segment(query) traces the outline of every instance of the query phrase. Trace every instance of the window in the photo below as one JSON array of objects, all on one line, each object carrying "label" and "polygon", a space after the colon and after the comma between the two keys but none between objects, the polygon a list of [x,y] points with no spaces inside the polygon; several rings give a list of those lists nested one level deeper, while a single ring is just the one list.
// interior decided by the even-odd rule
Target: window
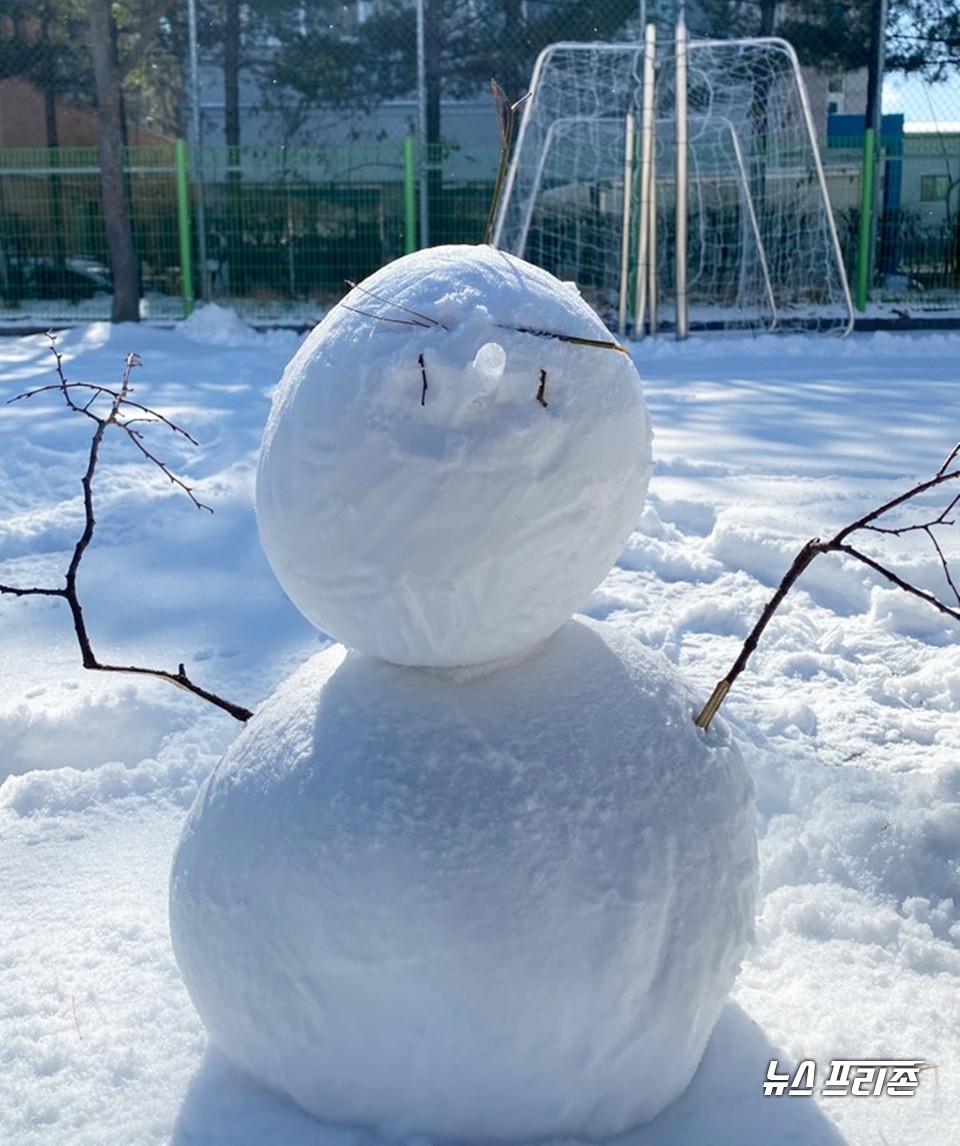
[{"label": "window", "polygon": [[828,80],[828,93],[843,93],[844,89],[844,77],[842,73],[830,76]]},{"label": "window", "polygon": [[920,196],[922,202],[935,202],[946,201],[949,189],[949,178],[947,174],[921,175]]}]

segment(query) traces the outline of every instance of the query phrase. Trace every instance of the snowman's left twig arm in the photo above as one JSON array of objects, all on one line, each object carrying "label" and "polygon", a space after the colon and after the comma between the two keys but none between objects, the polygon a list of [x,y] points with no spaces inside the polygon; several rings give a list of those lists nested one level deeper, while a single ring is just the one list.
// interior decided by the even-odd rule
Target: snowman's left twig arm
[{"label": "snowman's left twig arm", "polygon": [[[765,629],[783,600],[802,574],[816,557],[824,553],[841,553],[860,562],[900,589],[924,601],[948,617],[960,622],[960,595],[945,553],[933,530],[939,526],[952,526],[956,523],[950,516],[960,503],[960,495],[956,495],[942,511],[929,520],[901,527],[887,527],[876,524],[887,514],[925,493],[950,481],[960,479],[960,446],[958,442],[933,477],[917,484],[847,525],[827,541],[812,538],[800,550],[745,640],[730,670],[717,684],[696,719],[697,726],[706,730],[721,706],[733,684],[745,668]],[[849,543],[848,538],[859,530],[890,536],[900,536],[912,532],[923,532],[932,544],[948,588],[957,604],[946,604],[934,594],[913,584],[875,559]]]},{"label": "snowman's left twig arm", "polygon": [[[52,350],[56,361],[57,383],[25,392],[9,401],[17,401],[53,390],[59,391],[68,409],[90,419],[94,424],[85,470],[81,480],[84,512],[82,529],[71,555],[62,586],[52,587],[0,585],[0,595],[53,597],[64,600],[69,608],[84,669],[147,675],[168,681],[219,707],[240,721],[246,721],[253,715],[251,711],[197,685],[189,678],[182,663],[175,672],[138,666],[108,664],[100,661],[93,650],[78,592],[78,576],[81,563],[93,539],[96,524],[93,485],[103,439],[108,429],[113,426],[123,431],[144,457],[155,465],[170,481],[184,492],[198,509],[212,510],[197,499],[192,489],[147,448],[140,431],[131,428],[131,422],[153,421],[161,423],[174,432],[194,440],[167,418],[129,399],[131,370],[140,363],[136,355],[127,355],[122,382],[116,389],[85,383],[68,383],[63,370],[62,358],[51,335]],[[106,400],[106,411],[98,414],[94,406],[98,400]],[[139,416],[131,419],[125,415],[125,407],[132,407]]]}]

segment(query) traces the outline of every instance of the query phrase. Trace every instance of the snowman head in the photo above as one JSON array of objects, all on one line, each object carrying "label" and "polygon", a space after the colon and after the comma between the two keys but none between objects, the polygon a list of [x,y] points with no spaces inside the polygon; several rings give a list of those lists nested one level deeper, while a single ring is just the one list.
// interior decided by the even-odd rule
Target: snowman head
[{"label": "snowman head", "polygon": [[310,335],[285,371],[264,433],[257,482],[257,512],[262,546],[284,590],[312,623],[349,647],[401,664],[428,666],[474,665],[521,654],[558,630],[606,575],[636,521],[652,465],[649,426],[636,368],[573,286],[513,256],[487,247],[453,246],[428,249],[390,263],[353,290]]}]

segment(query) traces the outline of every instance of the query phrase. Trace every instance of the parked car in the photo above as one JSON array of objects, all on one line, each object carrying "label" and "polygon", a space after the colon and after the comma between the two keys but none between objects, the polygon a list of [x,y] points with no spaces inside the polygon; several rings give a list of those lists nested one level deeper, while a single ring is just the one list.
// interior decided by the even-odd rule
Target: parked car
[{"label": "parked car", "polygon": [[82,256],[68,257],[61,263],[51,257],[33,256],[29,257],[8,257],[2,260],[0,271],[0,287],[7,298],[48,300],[63,299],[74,302],[92,298],[99,293],[112,293],[112,283],[109,271],[94,259]]}]

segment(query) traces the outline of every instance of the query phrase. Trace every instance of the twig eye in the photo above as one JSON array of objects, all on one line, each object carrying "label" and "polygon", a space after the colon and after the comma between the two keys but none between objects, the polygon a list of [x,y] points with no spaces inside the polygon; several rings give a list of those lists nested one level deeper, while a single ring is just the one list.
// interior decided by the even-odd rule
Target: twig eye
[{"label": "twig eye", "polygon": [[421,406],[425,406],[426,395],[428,387],[427,373],[425,367],[424,356],[421,352],[418,357],[418,362],[421,369],[422,383],[421,402]]}]

